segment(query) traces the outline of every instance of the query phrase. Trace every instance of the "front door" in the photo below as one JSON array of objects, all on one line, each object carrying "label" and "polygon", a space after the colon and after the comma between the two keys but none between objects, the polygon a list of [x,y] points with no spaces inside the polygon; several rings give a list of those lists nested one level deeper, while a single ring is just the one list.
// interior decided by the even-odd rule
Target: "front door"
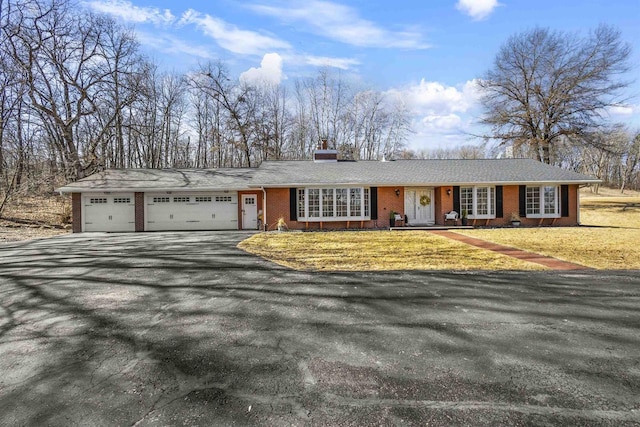
[{"label": "front door", "polygon": [[428,188],[405,188],[405,213],[408,225],[431,225],[435,224],[434,216],[435,208],[434,210],[433,188]]},{"label": "front door", "polygon": [[256,195],[250,194],[252,195],[242,195],[242,228],[246,230],[250,229],[254,230],[258,228],[257,217],[257,199]]}]

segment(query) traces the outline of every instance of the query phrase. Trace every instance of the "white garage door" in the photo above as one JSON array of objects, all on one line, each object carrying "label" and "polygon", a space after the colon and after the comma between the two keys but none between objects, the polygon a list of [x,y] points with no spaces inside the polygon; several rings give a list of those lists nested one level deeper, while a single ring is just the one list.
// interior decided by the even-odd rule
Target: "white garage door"
[{"label": "white garage door", "polygon": [[95,231],[120,232],[131,231],[135,231],[135,206],[133,193],[125,193],[123,194],[83,195],[83,207],[84,231],[88,232]]},{"label": "white garage door", "polygon": [[238,229],[238,198],[237,193],[227,192],[217,192],[215,193],[198,193],[146,194],[146,230],[150,231],[171,230],[213,230]]}]

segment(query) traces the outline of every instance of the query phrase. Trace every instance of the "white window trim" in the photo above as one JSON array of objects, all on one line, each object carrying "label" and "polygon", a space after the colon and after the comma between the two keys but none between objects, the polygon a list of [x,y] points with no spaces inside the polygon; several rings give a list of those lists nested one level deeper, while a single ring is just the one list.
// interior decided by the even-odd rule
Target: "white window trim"
[{"label": "white window trim", "polygon": [[[477,188],[488,188],[488,201],[489,209],[490,213],[481,215],[475,214],[466,216],[469,219],[496,219],[496,206],[495,202],[496,194],[495,186],[462,186],[461,188],[472,188],[472,200],[473,212],[478,212],[477,205],[478,201],[477,194]],[[463,210],[462,205],[462,200],[460,200],[461,210]]]},{"label": "white window trim", "polygon": [[[371,207],[365,208],[365,191],[369,192],[368,198],[369,204],[371,199],[371,191],[369,187],[305,187],[304,189],[298,188],[296,194],[296,206],[299,207],[299,202],[300,190],[304,190],[304,210],[305,216],[298,215],[298,221],[305,222],[316,222],[359,221],[370,220]],[[319,190],[319,217],[309,217],[309,189]],[[334,215],[323,217],[323,209],[322,190],[333,190],[333,211]],[[337,202],[336,189],[346,189],[347,205],[347,216],[336,216],[337,210]],[[351,193],[350,189],[360,189],[360,205],[361,213],[369,212],[369,215],[351,216]]]},{"label": "white window trim", "polygon": [[[526,218],[538,219],[551,218],[561,218],[560,195],[561,190],[559,185],[542,185],[538,186],[532,185],[526,185],[527,190],[530,188],[538,188],[540,193],[540,202],[538,208],[541,213],[537,213],[533,214],[526,213]],[[544,191],[545,187],[551,187],[555,188],[555,201],[554,199],[555,212],[551,214],[546,214],[542,212],[544,208]],[[525,191],[525,204],[528,197],[528,193],[529,192]]]}]

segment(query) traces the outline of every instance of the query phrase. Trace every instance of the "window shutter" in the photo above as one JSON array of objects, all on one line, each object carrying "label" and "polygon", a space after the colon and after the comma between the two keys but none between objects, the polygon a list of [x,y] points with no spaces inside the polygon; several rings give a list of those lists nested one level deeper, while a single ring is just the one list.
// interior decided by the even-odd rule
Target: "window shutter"
[{"label": "window shutter", "polygon": [[526,217],[526,185],[520,185],[519,188],[519,216],[523,218]]},{"label": "window shutter", "polygon": [[461,214],[460,207],[460,187],[458,186],[454,186],[453,189],[453,210],[459,214]]},{"label": "window shutter", "polygon": [[496,218],[503,218],[504,214],[503,213],[503,186],[496,186],[495,189],[495,198]]},{"label": "window shutter", "polygon": [[370,190],[370,201],[371,207],[370,205],[371,220],[377,220],[378,218],[378,202],[377,187],[371,187]]},{"label": "window shutter", "polygon": [[290,219],[293,221],[297,221],[297,189],[295,188],[290,188]]},{"label": "window shutter", "polygon": [[560,199],[561,203],[561,216],[564,217],[569,217],[569,186],[567,185],[561,185]]}]

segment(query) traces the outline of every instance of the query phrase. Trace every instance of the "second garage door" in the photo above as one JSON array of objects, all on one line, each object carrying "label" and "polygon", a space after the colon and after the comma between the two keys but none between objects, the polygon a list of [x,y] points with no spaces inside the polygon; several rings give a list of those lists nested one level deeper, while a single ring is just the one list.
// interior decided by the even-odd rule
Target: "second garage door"
[{"label": "second garage door", "polygon": [[196,194],[192,193],[146,194],[146,209],[145,213],[146,223],[145,229],[150,231],[173,230],[221,230],[238,228],[238,198],[237,193],[229,192],[217,192]]}]

